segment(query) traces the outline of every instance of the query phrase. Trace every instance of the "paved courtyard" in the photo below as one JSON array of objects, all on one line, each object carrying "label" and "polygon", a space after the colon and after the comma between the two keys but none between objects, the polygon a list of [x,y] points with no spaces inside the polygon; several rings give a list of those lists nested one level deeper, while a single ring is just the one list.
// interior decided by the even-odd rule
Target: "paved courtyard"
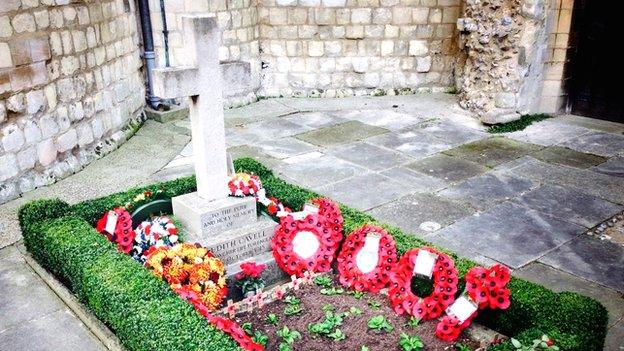
[{"label": "paved courtyard", "polygon": [[[609,229],[613,222],[597,228],[606,220],[622,214],[624,209],[624,125],[573,116],[561,116],[532,125],[523,131],[499,135],[490,134],[466,112],[457,107],[454,96],[446,94],[348,98],[342,99],[279,99],[267,100],[226,112],[227,142],[233,157],[250,156],[263,162],[283,178],[370,213],[381,221],[395,225],[412,234],[485,264],[501,262],[513,268],[515,275],[541,283],[557,291],[573,290],[598,299],[609,309],[611,326],[605,350],[621,350],[624,337],[624,232]],[[124,188],[193,173],[193,151],[189,141],[189,121],[178,121],[165,124],[150,122],[117,151],[87,167],[81,173],[0,207],[0,247],[19,239],[14,212],[18,205],[34,197],[60,196],[71,202],[120,190]],[[0,251],[0,261],[19,262],[19,254],[12,245]],[[118,174],[129,172],[122,182],[113,182],[97,177],[104,171]],[[16,283],[0,270],[1,292],[7,294]],[[0,347],[7,340],[17,327],[0,325]],[[88,181],[94,185],[85,193],[78,191]],[[140,159],[145,168],[135,166]],[[0,304],[3,315],[8,307]]]}]

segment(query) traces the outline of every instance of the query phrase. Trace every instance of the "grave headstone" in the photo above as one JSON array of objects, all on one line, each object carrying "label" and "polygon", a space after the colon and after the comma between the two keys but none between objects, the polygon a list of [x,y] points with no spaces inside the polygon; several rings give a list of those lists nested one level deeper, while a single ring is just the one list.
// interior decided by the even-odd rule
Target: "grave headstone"
[{"label": "grave headstone", "polygon": [[[172,198],[173,213],[182,223],[189,241],[198,242],[207,247],[226,264],[228,276],[232,277],[239,269],[238,265],[242,262],[252,260],[261,263],[267,263],[268,270],[278,266],[270,262],[270,240],[277,224],[268,217],[259,220],[256,211],[256,200],[252,197],[237,198],[228,196],[229,191],[227,184],[233,169],[226,153],[225,132],[222,96],[223,86],[218,57],[221,36],[215,16],[197,15],[199,16],[183,16],[185,50],[196,64],[191,67],[181,67],[163,68],[154,70],[154,93],[161,98],[187,98],[191,123],[192,141],[195,158],[195,172],[198,191]],[[281,278],[278,272],[266,272],[275,280]]]}]

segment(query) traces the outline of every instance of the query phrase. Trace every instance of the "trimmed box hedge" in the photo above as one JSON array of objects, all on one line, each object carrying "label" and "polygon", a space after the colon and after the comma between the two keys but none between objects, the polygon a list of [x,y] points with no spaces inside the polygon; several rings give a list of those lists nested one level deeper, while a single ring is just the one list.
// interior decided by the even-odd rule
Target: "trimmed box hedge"
[{"label": "trimmed box hedge", "polygon": [[[19,218],[26,246],[36,260],[59,278],[105,323],[111,328],[128,350],[234,350],[239,348],[231,338],[213,327],[188,304],[178,297],[167,285],[129,257],[117,251],[115,247],[93,229],[96,221],[105,211],[124,204],[145,191],[163,190],[161,196],[170,197],[194,191],[196,187],[194,177],[186,177],[171,181],[134,189],[70,206],[59,200],[38,200],[27,204],[20,209]],[[608,318],[606,309],[598,302],[590,298],[571,292],[556,293],[534,283],[512,277],[509,286],[511,290],[511,307],[505,311],[480,311],[477,321],[490,328],[528,343],[544,334],[550,335],[563,350],[602,350]],[[253,173],[260,177],[269,195],[277,198],[290,208],[299,209],[306,201],[320,195],[276,178],[270,170],[253,159],[244,158],[234,161],[237,171]],[[375,223],[384,227],[395,239],[399,255],[412,248],[430,244],[391,226],[381,224],[364,212],[341,206],[347,233],[365,223]],[[454,258],[459,272],[462,277],[475,263],[444,250]],[[515,350],[509,341],[489,348],[496,351]]]}]

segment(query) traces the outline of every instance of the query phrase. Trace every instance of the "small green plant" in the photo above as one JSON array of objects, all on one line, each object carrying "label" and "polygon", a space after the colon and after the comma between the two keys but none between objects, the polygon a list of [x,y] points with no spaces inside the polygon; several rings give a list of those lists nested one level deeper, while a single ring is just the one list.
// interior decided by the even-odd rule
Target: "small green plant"
[{"label": "small green plant", "polygon": [[344,293],[344,290],[341,288],[329,287],[331,288],[324,288],[320,290],[320,293],[324,295],[332,296],[336,295],[340,295]]},{"label": "small green plant", "polygon": [[547,335],[543,335],[540,339],[534,339],[531,345],[523,345],[519,340],[512,338],[510,340],[515,350],[520,351],[540,351],[545,350],[556,351],[560,350],[558,346],[554,345],[554,341],[549,337]]},{"label": "small green plant", "polygon": [[353,316],[360,316],[362,313],[361,309],[358,308],[354,306],[350,307],[350,308],[348,313]]},{"label": "small green plant", "polygon": [[409,335],[405,333],[401,333],[399,343],[399,345],[403,351],[419,351],[423,349],[424,348],[424,344],[420,338],[421,337],[415,336],[409,336]]},{"label": "small green plant", "polygon": [[347,294],[352,295],[353,295],[353,297],[359,300],[360,299],[365,296],[365,293],[360,291],[355,290],[351,290],[347,292]]},{"label": "small green plant", "polygon": [[368,347],[364,345],[362,346],[360,351],[370,351]]},{"label": "small green plant", "polygon": [[453,346],[456,351],[470,351],[470,350],[467,346],[463,344],[458,342],[459,343],[455,343]]},{"label": "small green plant", "polygon": [[241,324],[241,327],[246,334],[251,336],[252,334],[253,336],[252,327],[252,323],[248,322]]},{"label": "small green plant", "polygon": [[253,335],[252,340],[256,343],[260,344],[264,346],[268,343],[268,336],[257,330],[256,330]]},{"label": "small green plant", "polygon": [[494,124],[488,128],[488,132],[494,134],[511,132],[523,130],[531,124],[547,119],[552,117],[547,114],[532,114],[530,115],[524,115],[518,120],[500,124]]},{"label": "small green plant", "polygon": [[386,319],[383,315],[377,315],[379,316],[372,317],[368,322],[368,328],[378,332],[382,332],[383,331],[390,333],[394,328]]},{"label": "small green plant", "polygon": [[381,303],[380,302],[375,300],[371,298],[367,302],[368,306],[369,306],[376,309],[380,307],[381,305]]},{"label": "small green plant", "polygon": [[279,319],[276,314],[270,313],[272,314],[268,314],[265,320],[266,322],[267,323],[273,325],[277,325],[278,321],[279,323]]},{"label": "small green plant", "polygon": [[413,316],[411,316],[406,324],[409,327],[413,329],[415,329],[418,327],[420,320],[417,318]]},{"label": "small green plant", "polygon": [[330,311],[334,311],[335,309],[335,307],[331,304],[325,304],[322,308],[324,312]]},{"label": "small green plant", "polygon": [[286,296],[283,300],[284,303],[291,305],[299,305],[301,300],[291,295],[288,296]]},{"label": "small green plant", "polygon": [[335,331],[327,335],[330,338],[335,340],[336,341],[344,340],[346,337],[344,333],[339,329],[337,328]]},{"label": "small green plant", "polygon": [[283,312],[285,316],[291,316],[300,314],[302,311],[302,310],[301,306],[297,304],[297,305],[287,305]]},{"label": "small green plant", "polygon": [[277,336],[280,337],[281,341],[279,348],[280,351],[284,351],[291,350],[291,346],[296,340],[301,339],[301,335],[298,331],[294,330],[290,330],[287,326],[285,326],[276,332]]},{"label": "small green plant", "polygon": [[335,313],[331,311],[326,311],[324,320],[320,322],[316,323],[312,323],[308,325],[308,329],[311,333],[321,335],[328,335],[337,327],[343,324],[344,313]]},{"label": "small green plant", "polygon": [[327,275],[318,275],[320,276],[316,276],[313,280],[315,284],[321,286],[325,287],[329,287],[332,286],[333,281],[331,277]]}]

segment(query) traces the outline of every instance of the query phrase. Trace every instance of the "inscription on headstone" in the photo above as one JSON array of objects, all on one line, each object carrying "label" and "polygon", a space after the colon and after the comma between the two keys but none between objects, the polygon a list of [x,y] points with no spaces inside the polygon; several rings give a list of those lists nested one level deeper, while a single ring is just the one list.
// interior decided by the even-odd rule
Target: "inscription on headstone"
[{"label": "inscription on headstone", "polygon": [[252,231],[238,234],[232,237],[222,239],[215,243],[209,245],[209,249],[227,265],[246,260],[250,258],[270,251],[270,240],[274,232],[276,224],[275,222],[265,220],[258,222],[258,226]]},{"label": "inscription on headstone", "polygon": [[247,202],[233,207],[223,208],[216,211],[203,214],[201,220],[202,232],[206,234],[219,233],[231,229],[239,227],[253,222],[248,219],[253,216],[255,220],[256,212],[256,204]]}]

